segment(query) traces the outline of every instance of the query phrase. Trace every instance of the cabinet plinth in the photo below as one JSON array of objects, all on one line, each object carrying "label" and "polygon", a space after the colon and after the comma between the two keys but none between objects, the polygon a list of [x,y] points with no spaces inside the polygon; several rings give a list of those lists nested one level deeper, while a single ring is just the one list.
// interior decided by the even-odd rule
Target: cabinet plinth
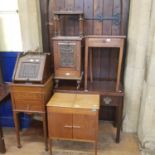
[{"label": "cabinet plinth", "polygon": [[[48,130],[49,140],[52,141],[52,139],[58,139],[75,140],[80,141],[93,142],[95,145],[95,154],[97,154],[97,145],[98,125],[98,120],[99,100],[99,95],[91,95],[73,94],[59,93],[55,93],[53,97],[50,100],[47,106],[48,116]],[[87,101],[88,98],[90,98],[90,101]]]}]

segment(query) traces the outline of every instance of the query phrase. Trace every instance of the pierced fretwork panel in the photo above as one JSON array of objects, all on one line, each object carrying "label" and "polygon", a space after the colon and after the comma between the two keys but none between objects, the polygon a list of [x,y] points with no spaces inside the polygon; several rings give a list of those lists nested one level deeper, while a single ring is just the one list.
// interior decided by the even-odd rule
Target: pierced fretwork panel
[{"label": "pierced fretwork panel", "polygon": [[60,66],[65,68],[66,67],[74,67],[76,66],[75,57],[74,59],[75,55],[76,45],[75,43],[59,43],[60,53]]}]

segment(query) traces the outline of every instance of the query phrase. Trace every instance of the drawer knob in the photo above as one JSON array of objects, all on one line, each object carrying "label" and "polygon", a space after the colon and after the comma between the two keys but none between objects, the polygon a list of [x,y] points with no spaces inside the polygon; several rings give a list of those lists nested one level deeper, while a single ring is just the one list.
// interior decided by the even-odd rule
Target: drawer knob
[{"label": "drawer knob", "polygon": [[110,97],[106,97],[103,99],[105,104],[108,105],[112,102],[112,99]]}]

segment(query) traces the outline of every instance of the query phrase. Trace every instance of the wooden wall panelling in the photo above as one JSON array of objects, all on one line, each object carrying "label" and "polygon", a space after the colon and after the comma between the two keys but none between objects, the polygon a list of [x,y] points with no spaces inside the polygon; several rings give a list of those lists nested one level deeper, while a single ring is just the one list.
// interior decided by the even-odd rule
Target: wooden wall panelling
[{"label": "wooden wall panelling", "polygon": [[49,32],[50,45],[50,49],[52,50],[51,37],[51,36],[55,35],[52,33],[54,32],[53,28],[54,30],[53,16],[52,11],[50,10],[54,10],[55,6],[55,3],[51,0],[49,1],[48,12],[48,18],[49,24],[48,22],[49,28],[48,26]]},{"label": "wooden wall panelling", "polygon": [[48,19],[48,12],[49,0],[40,0],[40,5],[41,15],[41,19],[42,33],[43,50],[45,52],[50,52],[50,44],[49,35],[48,22],[49,24]]},{"label": "wooden wall panelling", "polygon": [[[113,0],[113,16],[116,15],[120,15],[120,23],[114,24],[116,23],[112,22],[112,35],[120,35],[122,23],[121,19],[122,5],[122,0]],[[116,49],[111,49],[110,67],[109,66],[110,70],[109,79],[113,78],[115,81],[117,72],[118,60],[118,52],[116,52]]]},{"label": "wooden wall panelling", "polygon": [[[84,14],[85,18],[93,18],[93,9],[94,1],[92,0],[84,0]],[[85,22],[84,27],[84,33],[85,35],[89,35],[93,34],[93,20],[85,20],[84,24]]]},{"label": "wooden wall panelling", "polygon": [[[94,17],[97,17],[99,15],[103,15],[103,2],[105,1],[101,0],[94,0]],[[93,25],[94,30],[93,34],[96,35],[102,35],[102,30],[103,22],[102,22],[98,20],[94,20],[94,27]]]},{"label": "wooden wall panelling", "polygon": [[[100,78],[101,68],[101,54],[102,50],[101,52],[102,49],[96,48],[98,49],[93,49],[93,57],[94,55],[93,62],[94,69],[93,71],[93,75],[95,75],[95,78],[99,79]],[[103,15],[103,2],[105,1],[101,0],[94,0],[94,8],[93,6],[94,14],[94,18],[95,18],[99,15]],[[102,30],[103,22],[102,22],[98,20],[94,20],[93,30],[93,34],[96,35],[102,35]],[[99,69],[96,69],[97,68]]]},{"label": "wooden wall panelling", "polygon": [[122,15],[121,13],[122,17],[121,19],[122,21],[122,22],[121,25],[122,23],[121,28],[121,35],[126,35],[127,34],[128,24],[129,9],[130,4],[130,0],[122,0]]},{"label": "wooden wall panelling", "polygon": [[[101,71],[100,75],[102,80],[110,79],[110,74],[111,70],[113,70],[110,65],[111,63],[111,49],[105,49],[107,48],[103,49],[101,49],[105,51],[101,53],[102,60],[101,63]],[[107,17],[111,17],[113,14],[113,0],[104,0],[103,7],[103,16]],[[112,21],[110,20],[104,20],[103,23],[103,35],[111,35],[112,33]]]},{"label": "wooden wall panelling", "polygon": [[[70,36],[74,36],[75,32],[74,33],[75,28],[75,24],[73,23],[75,23],[75,19],[71,16],[67,16],[65,19],[66,24],[65,33],[65,34]],[[74,6],[75,1],[73,0],[65,0],[65,10],[69,11],[67,10],[72,11],[70,10],[74,11],[75,9],[74,8],[75,4]]]},{"label": "wooden wall panelling", "polygon": [[[84,0],[75,0],[75,7],[74,5],[75,9],[76,10],[85,12],[84,11],[84,7],[83,9],[84,4]],[[75,24],[74,22],[75,27],[74,31],[75,35],[79,35],[79,21],[77,20],[75,20]]]},{"label": "wooden wall panelling", "polygon": [[[122,10],[121,12],[122,8],[121,3],[122,5],[121,1],[123,0],[113,0],[113,16],[118,15],[120,15],[120,21],[121,19],[121,14]],[[120,22],[116,24],[113,22],[112,23],[112,35],[120,35],[121,25],[121,20]]]},{"label": "wooden wall panelling", "polygon": [[[52,12],[55,11],[59,11],[64,10],[65,6],[65,0],[53,0],[53,3],[55,3],[55,8],[53,8]],[[61,35],[65,35],[66,31],[65,33],[66,28],[65,30],[66,26],[66,22],[65,17],[64,19],[62,15],[60,18],[60,31]]]},{"label": "wooden wall panelling", "polygon": [[[113,12],[113,0],[104,0],[103,9],[103,14],[104,16],[108,16],[109,17],[113,15],[112,10]],[[112,25],[112,21],[110,20],[105,20],[103,23],[103,34],[106,35],[111,35],[112,31],[111,27]]]}]

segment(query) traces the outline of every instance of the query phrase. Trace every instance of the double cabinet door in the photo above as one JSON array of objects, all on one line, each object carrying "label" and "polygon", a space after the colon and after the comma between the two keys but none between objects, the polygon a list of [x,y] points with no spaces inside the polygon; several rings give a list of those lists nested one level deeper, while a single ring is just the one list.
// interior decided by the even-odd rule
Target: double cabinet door
[{"label": "double cabinet door", "polygon": [[98,112],[80,113],[80,110],[79,113],[75,113],[69,112],[71,113],[61,112],[52,112],[48,111],[48,125],[49,137],[52,138],[69,139],[82,140],[91,141],[95,141],[97,136],[98,126]]}]

